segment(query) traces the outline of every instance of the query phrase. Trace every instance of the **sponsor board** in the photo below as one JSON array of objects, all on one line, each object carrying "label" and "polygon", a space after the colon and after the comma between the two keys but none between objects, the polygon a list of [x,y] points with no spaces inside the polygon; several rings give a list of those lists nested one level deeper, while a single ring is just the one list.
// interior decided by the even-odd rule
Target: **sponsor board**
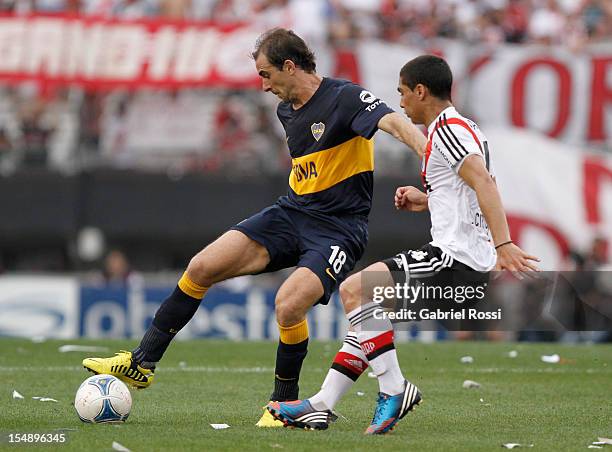
[{"label": "sponsor board", "polygon": [[71,338],[77,335],[77,323],[79,308],[79,284],[75,278],[65,277],[39,276],[2,276],[0,280],[0,335],[33,337],[40,336],[62,338]]},{"label": "sponsor board", "polygon": [[[214,287],[208,293],[195,315],[189,323],[178,335],[177,339],[210,338],[224,338],[236,340],[278,339],[278,329],[274,312],[274,303],[275,291],[256,288],[236,291],[221,287]],[[162,301],[174,289],[170,287],[107,287],[83,286],[81,289],[79,327],[79,336],[97,338],[106,337],[127,337],[138,338],[142,336]],[[313,309],[309,318],[311,337],[318,339],[331,339],[343,337],[346,330],[346,321],[335,297],[328,306],[318,306]]]},{"label": "sponsor board", "polygon": [[[160,304],[175,287],[135,284],[117,286],[111,285],[102,286],[83,284],[73,277],[21,276],[2,276],[0,280],[0,336],[13,336],[57,338],[141,338]],[[255,287],[246,289],[234,290],[224,287],[213,287],[189,324],[178,334],[177,339],[211,338],[241,340],[278,340],[278,329],[274,312],[275,290]],[[342,339],[347,331],[347,322],[336,292],[327,306],[315,306],[310,312],[308,318],[311,339]],[[397,334],[400,341],[419,336],[419,340],[435,340],[436,334],[428,332],[421,333],[401,331]]]}]

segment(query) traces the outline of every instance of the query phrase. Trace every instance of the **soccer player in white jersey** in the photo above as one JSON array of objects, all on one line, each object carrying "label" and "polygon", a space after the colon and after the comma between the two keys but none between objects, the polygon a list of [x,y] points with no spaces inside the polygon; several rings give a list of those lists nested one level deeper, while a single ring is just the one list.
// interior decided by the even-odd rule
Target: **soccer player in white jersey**
[{"label": "soccer player in white jersey", "polygon": [[[508,270],[514,272],[538,271],[534,262],[540,259],[526,253],[512,242],[501,200],[491,169],[491,161],[487,139],[474,122],[461,116],[451,103],[452,73],[447,63],[436,55],[422,55],[408,62],[401,70],[398,90],[401,96],[401,107],[414,123],[427,125],[428,144],[422,160],[421,172],[425,193],[414,187],[398,187],[395,196],[396,209],[411,211],[430,211],[432,241],[419,249],[402,252],[393,257],[374,264],[347,279],[340,287],[340,296],[351,327],[319,392],[308,400],[291,402],[270,402],[267,410],[286,425],[312,429],[325,429],[333,417],[329,414],[338,401],[369,365],[377,376],[380,388],[375,414],[365,434],[382,434],[391,430],[395,424],[421,401],[421,394],[416,386],[405,380],[399,365],[393,340],[393,328],[390,320],[373,319],[379,305],[370,300],[374,285],[402,284],[416,280],[430,284],[455,278],[475,283],[486,281],[490,270]],[[364,277],[365,273],[376,276],[374,281]]]}]

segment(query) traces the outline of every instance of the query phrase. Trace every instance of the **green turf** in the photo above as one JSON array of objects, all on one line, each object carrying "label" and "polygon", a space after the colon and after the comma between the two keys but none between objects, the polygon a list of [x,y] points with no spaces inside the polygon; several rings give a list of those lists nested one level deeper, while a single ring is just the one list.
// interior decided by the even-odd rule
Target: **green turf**
[{"label": "green turf", "polygon": [[[425,403],[399,423],[395,431],[383,437],[364,437],[362,433],[371,418],[377,389],[377,381],[363,376],[337,407],[341,417],[328,431],[310,432],[286,429],[257,429],[254,425],[271,390],[275,344],[268,342],[191,341],[174,343],[158,370],[155,383],[151,389],[132,392],[134,401],[132,413],[124,425],[85,425],[78,419],[72,406],[74,394],[81,381],[90,375],[79,366],[84,353],[58,353],[58,346],[67,342],[49,341],[39,344],[26,340],[0,339],[0,430],[5,437],[8,432],[48,432],[67,428],[69,443],[55,448],[62,450],[109,450],[114,440],[135,451],[154,450],[408,450],[499,450],[502,443],[534,444],[534,450],[583,450],[599,436],[612,437],[612,346],[540,344],[446,343],[425,344],[413,343],[399,345],[399,355],[405,375],[421,388]],[[309,396],[319,388],[338,343],[313,343],[303,369],[301,396]],[[83,344],[107,345],[112,349],[130,349],[135,343],[112,341],[79,341]],[[545,364],[540,361],[541,354],[559,353],[565,361],[559,364]],[[482,389],[461,389],[465,378],[482,383]],[[31,396],[47,396],[57,399],[59,403],[33,401]],[[228,423],[232,428],[213,431],[209,423]],[[473,355],[474,364],[460,364],[460,356]],[[13,388],[24,395],[26,400],[12,400]],[[0,445],[6,451],[26,448],[5,443]],[[518,350],[518,358],[508,358],[507,351]],[[47,451],[56,447],[44,446]]]}]

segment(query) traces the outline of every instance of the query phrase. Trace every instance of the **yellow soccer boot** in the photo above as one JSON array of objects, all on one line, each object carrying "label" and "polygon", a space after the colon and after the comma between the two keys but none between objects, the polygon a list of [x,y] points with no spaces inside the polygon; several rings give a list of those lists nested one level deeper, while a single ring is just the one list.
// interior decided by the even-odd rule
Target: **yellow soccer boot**
[{"label": "yellow soccer boot", "polygon": [[83,360],[82,365],[88,370],[96,374],[107,374],[115,376],[127,384],[140,389],[149,387],[152,383],[154,378],[154,373],[153,369],[149,369],[139,366],[136,362],[132,360],[132,353],[127,351],[121,351],[113,357],[107,358],[87,358]]}]

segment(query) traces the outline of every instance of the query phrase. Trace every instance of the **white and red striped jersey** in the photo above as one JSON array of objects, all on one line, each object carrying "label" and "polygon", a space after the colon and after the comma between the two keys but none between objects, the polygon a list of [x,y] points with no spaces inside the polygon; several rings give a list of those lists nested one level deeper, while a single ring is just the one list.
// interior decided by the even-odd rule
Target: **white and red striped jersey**
[{"label": "white and red striped jersey", "polygon": [[474,154],[482,157],[490,174],[493,175],[491,165],[487,139],[474,122],[462,116],[452,106],[445,109],[428,127],[428,141],[426,151],[422,161],[421,175],[427,194],[432,226],[431,231],[432,240],[431,244],[441,249],[455,259],[478,271],[489,271],[494,267],[496,260],[496,253],[492,243],[489,229],[479,206],[476,193],[457,173],[468,155]]}]

